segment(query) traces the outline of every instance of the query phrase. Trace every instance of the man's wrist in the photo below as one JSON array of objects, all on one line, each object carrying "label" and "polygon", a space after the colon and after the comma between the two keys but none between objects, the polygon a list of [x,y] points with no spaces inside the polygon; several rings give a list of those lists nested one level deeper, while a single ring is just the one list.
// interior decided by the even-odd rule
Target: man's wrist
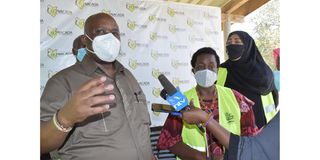
[{"label": "man's wrist", "polygon": [[73,125],[70,125],[61,123],[61,122],[58,117],[59,117],[59,110],[56,110],[58,111],[54,114],[53,119],[53,123],[56,128],[61,131],[66,133],[71,131],[73,127]]},{"label": "man's wrist", "polygon": [[207,114],[207,116],[205,120],[204,122],[203,120],[203,126],[206,127],[207,127],[207,126],[212,119],[213,121],[213,113],[209,113],[211,114]]},{"label": "man's wrist", "polygon": [[66,117],[63,111],[64,110],[59,110],[55,113],[57,113],[57,119],[59,123],[65,127],[73,127],[74,125],[74,123]]}]

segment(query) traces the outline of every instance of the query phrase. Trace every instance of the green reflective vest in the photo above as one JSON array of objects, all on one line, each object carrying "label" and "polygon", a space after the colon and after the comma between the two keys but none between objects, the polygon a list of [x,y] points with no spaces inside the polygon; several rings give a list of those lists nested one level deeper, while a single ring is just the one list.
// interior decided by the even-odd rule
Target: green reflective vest
[{"label": "green reflective vest", "polygon": [[[268,93],[270,94],[265,95],[261,95],[261,99],[264,110],[265,118],[266,116],[267,123],[275,116],[278,111],[275,107],[275,104],[273,99],[272,92]],[[219,67],[218,72],[217,85],[224,86],[227,76],[227,69],[225,68]]]},{"label": "green reflective vest", "polygon": [[[241,131],[240,121],[241,115],[239,106],[237,101],[231,89],[226,87],[218,86],[216,85],[217,92],[218,96],[219,114],[219,124],[220,124],[229,131],[237,135],[240,135]],[[189,124],[184,121],[183,120],[182,138],[183,142],[191,147],[200,151],[205,152],[206,148],[205,149],[206,143],[205,134],[204,134],[200,131],[196,125]],[[192,98],[193,99],[195,107],[200,108],[200,105],[198,96],[195,87],[191,89],[184,93],[188,100],[189,102]],[[178,156],[177,159],[179,159]]]}]

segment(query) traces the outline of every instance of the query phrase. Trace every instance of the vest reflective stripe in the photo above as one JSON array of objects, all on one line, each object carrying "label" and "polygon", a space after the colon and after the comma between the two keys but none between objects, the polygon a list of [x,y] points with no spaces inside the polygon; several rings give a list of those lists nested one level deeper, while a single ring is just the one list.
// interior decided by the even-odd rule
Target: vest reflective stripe
[{"label": "vest reflective stripe", "polygon": [[[224,87],[220,86],[216,86],[218,95],[219,115],[219,123],[229,131],[235,134],[240,135],[241,130],[240,125],[240,109],[235,97],[231,89]],[[183,142],[190,146],[194,146],[191,148],[205,148],[205,139],[204,134],[202,134],[199,130],[196,125],[191,125],[183,121],[182,138]],[[200,108],[199,97],[198,99],[197,93],[195,87],[185,92],[185,95],[189,101],[193,98],[195,107]]]},{"label": "vest reflective stripe", "polygon": [[[274,101],[273,99],[272,92],[271,92],[267,95],[261,95],[261,99],[264,110],[264,114],[266,118],[267,122],[268,123],[276,114],[278,110],[275,107]],[[224,86],[227,76],[227,69],[225,68],[219,67],[218,72],[217,85]]]},{"label": "vest reflective stripe", "polygon": [[218,76],[216,84],[222,86],[224,86],[227,76],[227,69],[225,68],[219,67],[218,70],[218,75],[217,73]]},{"label": "vest reflective stripe", "polygon": [[273,99],[272,92],[271,92],[267,95],[261,95],[261,97],[262,103],[264,107],[264,111],[267,122],[267,123],[275,116],[278,111],[275,107],[274,101]]}]

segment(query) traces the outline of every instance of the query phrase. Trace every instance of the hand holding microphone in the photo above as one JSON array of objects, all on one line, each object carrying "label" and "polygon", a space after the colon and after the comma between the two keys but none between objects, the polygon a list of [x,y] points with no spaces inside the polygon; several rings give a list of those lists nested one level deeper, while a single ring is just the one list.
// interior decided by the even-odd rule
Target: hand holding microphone
[{"label": "hand holding microphone", "polygon": [[[166,98],[167,102],[177,111],[188,110],[190,110],[190,108],[188,104],[188,100],[182,92],[181,94],[180,90],[177,90],[169,80],[162,74],[160,74],[158,78],[161,84],[164,88],[164,91],[167,93]],[[205,132],[205,131],[201,124],[196,124],[200,131]],[[165,93],[162,92],[162,97]]]}]

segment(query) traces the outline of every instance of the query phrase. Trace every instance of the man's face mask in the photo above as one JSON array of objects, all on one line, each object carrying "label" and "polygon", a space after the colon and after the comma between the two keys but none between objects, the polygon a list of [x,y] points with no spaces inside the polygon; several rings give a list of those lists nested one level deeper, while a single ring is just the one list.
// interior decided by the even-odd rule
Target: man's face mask
[{"label": "man's face mask", "polygon": [[106,62],[112,62],[116,59],[119,54],[120,48],[120,41],[111,33],[110,33],[98,36],[96,36],[93,41],[88,35],[86,35],[92,42],[92,47],[94,51],[92,51],[87,48],[88,51],[97,55],[98,58]]},{"label": "man's face mask", "polygon": [[205,87],[205,88],[213,86],[215,81],[217,80],[217,74],[214,72],[210,70],[206,69],[204,70],[202,70],[195,72],[195,77],[197,84],[201,86],[201,87]]},{"label": "man's face mask", "polygon": [[77,53],[76,57],[79,62],[81,62],[86,54],[86,48],[79,48],[77,52]]},{"label": "man's face mask", "polygon": [[244,51],[244,45],[231,44],[227,46],[226,47],[228,56],[230,60],[234,60],[242,56],[242,55]]}]

